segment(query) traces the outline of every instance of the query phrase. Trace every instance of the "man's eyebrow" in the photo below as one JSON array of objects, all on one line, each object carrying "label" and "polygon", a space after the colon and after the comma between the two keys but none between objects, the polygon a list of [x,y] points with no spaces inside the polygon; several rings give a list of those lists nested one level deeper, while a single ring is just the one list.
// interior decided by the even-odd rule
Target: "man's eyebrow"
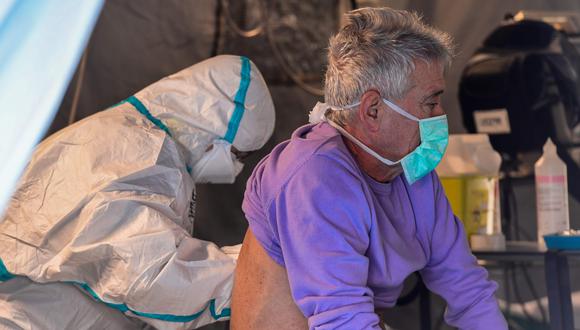
[{"label": "man's eyebrow", "polygon": [[424,102],[430,99],[441,95],[445,91],[442,89],[440,89],[423,98],[422,102]]}]

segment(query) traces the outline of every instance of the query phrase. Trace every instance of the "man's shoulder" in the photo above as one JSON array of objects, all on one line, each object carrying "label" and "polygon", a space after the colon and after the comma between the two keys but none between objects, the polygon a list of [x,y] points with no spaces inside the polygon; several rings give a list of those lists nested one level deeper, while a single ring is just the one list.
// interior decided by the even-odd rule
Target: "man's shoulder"
[{"label": "man's shoulder", "polygon": [[339,134],[333,131],[324,124],[317,125],[306,125],[299,128],[293,133],[291,139],[277,145],[268,156],[261,161],[255,169],[249,181],[257,181],[261,187],[261,191],[272,197],[279,192],[290,180],[305,177],[317,178],[340,173],[358,171],[356,164],[346,148]]}]

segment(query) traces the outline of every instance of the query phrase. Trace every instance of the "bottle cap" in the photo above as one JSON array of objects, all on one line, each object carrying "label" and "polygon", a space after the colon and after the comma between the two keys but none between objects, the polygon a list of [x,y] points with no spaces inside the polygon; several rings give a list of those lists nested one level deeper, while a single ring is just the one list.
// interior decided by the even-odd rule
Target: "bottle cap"
[{"label": "bottle cap", "polygon": [[551,138],[548,137],[547,141],[546,142],[543,147],[544,154],[545,153],[556,153],[557,149],[555,144],[552,142]]}]

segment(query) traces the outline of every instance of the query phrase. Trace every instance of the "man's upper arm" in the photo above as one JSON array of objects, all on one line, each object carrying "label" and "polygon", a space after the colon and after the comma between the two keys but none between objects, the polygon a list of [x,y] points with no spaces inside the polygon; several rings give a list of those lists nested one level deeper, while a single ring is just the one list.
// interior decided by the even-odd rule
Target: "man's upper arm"
[{"label": "man's upper arm", "polygon": [[308,318],[310,328],[329,329],[346,328],[355,329],[378,328],[378,317],[374,312],[373,292],[367,286],[369,261],[365,254],[369,244],[370,208],[358,178],[332,160],[318,156],[309,161],[309,166],[296,173],[272,202],[269,209],[269,217],[275,217],[276,228],[293,297],[297,305]]},{"label": "man's upper arm", "polygon": [[236,269],[234,287],[232,297],[232,308],[231,329],[273,329],[283,324],[285,329],[292,330],[302,330],[307,328],[306,319],[299,310],[292,299],[285,269],[277,263],[273,261],[250,230],[246,234]]}]

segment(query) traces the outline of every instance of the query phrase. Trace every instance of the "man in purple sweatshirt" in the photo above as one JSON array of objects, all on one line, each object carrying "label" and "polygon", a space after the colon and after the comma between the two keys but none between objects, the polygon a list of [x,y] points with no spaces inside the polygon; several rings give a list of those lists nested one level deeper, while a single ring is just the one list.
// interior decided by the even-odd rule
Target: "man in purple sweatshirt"
[{"label": "man in purple sweatshirt", "polygon": [[446,115],[439,102],[444,88],[444,71],[452,56],[451,40],[447,35],[424,24],[416,14],[385,8],[364,8],[347,13],[345,26],[330,40],[325,87],[325,104],[317,104],[310,117],[312,123],[296,130],[289,141],[281,143],[258,165],[248,183],[243,206],[250,228],[247,233],[236,271],[232,305],[232,329],[378,329],[382,326],[376,311],[394,306],[401,292],[405,278],[418,270],[428,288],[443,297],[448,303],[445,319],[449,324],[462,329],[508,329],[494,296],[497,285],[487,279],[487,274],[470,252],[462,224],[453,214],[434,169],[445,151],[448,136]]}]

